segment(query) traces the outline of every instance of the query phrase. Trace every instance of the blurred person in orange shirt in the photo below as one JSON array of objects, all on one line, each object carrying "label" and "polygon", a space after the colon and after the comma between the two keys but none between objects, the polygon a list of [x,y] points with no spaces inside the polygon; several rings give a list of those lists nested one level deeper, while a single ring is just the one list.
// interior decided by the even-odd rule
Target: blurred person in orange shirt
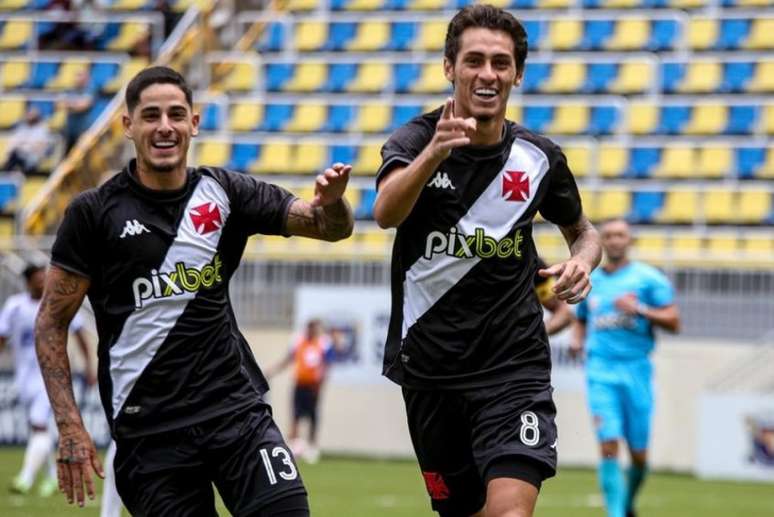
[{"label": "blurred person in orange shirt", "polygon": [[[304,333],[294,339],[292,346],[283,361],[267,372],[269,379],[292,364],[294,373],[293,406],[293,415],[289,438],[289,444],[294,455],[301,455],[308,463],[316,463],[319,459],[319,450],[317,446],[318,411],[320,392],[326,378],[327,370],[334,357],[335,349],[333,343],[336,336],[325,333],[321,319],[312,319],[307,322]],[[306,417],[309,421],[308,446],[299,436],[299,422]]]}]

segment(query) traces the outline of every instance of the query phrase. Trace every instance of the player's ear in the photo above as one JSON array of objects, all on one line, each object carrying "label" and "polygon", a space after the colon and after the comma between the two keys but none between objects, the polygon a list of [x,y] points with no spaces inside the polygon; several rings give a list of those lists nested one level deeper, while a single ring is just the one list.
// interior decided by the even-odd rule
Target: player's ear
[{"label": "player's ear", "polygon": [[524,67],[523,67],[519,70],[517,70],[513,85],[516,87],[520,86],[521,83],[523,79],[524,73]]},{"label": "player's ear", "polygon": [[444,57],[444,64],[443,62],[444,70],[444,74],[446,78],[450,83],[454,84],[454,64],[449,61],[448,58]]},{"label": "player's ear", "polygon": [[200,114],[198,113],[193,113],[191,120],[192,127],[191,136],[195,137],[196,136],[198,135],[200,122]]},{"label": "player's ear", "polygon": [[127,138],[131,140],[133,139],[131,131],[132,121],[130,116],[128,112],[124,112],[122,115],[122,124],[124,128],[124,133]]}]

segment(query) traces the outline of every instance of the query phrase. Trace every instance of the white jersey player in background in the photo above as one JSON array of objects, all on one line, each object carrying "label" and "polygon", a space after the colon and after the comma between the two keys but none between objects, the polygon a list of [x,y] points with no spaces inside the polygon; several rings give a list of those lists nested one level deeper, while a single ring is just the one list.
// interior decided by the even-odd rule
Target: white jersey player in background
[{"label": "white jersey player in background", "polygon": [[[0,350],[9,344],[13,357],[15,386],[20,401],[26,411],[30,427],[30,431],[21,471],[12,481],[9,488],[12,493],[29,494],[37,475],[48,460],[48,472],[39,486],[39,496],[51,496],[57,489],[56,467],[53,456],[54,437],[49,429],[52,412],[47,396],[35,351],[34,326],[43,291],[45,272],[44,268],[36,265],[28,265],[23,272],[26,283],[26,291],[10,296],[6,301],[0,313]],[[85,360],[87,384],[92,385],[96,382],[95,372],[88,351],[88,344],[84,335],[82,318],[77,314],[70,326],[70,330],[75,336]]]}]

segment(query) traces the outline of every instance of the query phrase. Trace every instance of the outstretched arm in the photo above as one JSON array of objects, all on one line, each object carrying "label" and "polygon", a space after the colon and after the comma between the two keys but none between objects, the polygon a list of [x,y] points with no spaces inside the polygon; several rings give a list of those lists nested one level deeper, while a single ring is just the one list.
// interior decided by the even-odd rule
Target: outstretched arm
[{"label": "outstretched arm", "polygon": [[36,321],[35,331],[36,351],[60,436],[58,466],[59,488],[65,492],[68,502],[72,503],[75,498],[81,507],[84,503],[84,482],[89,498],[94,499],[93,471],[104,477],[94,445],[85,428],[73,394],[70,366],[67,354],[67,339],[69,324],[84,299],[90,284],[87,278],[66,271],[53,265],[47,272],[45,289]]},{"label": "outstretched arm", "polygon": [[540,269],[539,274],[544,277],[555,276],[559,277],[553,289],[559,299],[568,303],[575,304],[585,299],[591,289],[590,276],[591,271],[597,267],[601,259],[602,253],[599,234],[586,217],[582,213],[575,222],[564,226],[559,227],[568,245],[571,255],[570,259],[545,269]]},{"label": "outstretched arm", "polygon": [[343,196],[349,177],[351,166],[337,163],[317,177],[315,185],[315,198],[310,202],[299,199],[295,200],[290,207],[287,218],[286,231],[291,235],[303,236],[332,242],[346,238],[351,235],[354,225],[354,219],[351,208]]}]

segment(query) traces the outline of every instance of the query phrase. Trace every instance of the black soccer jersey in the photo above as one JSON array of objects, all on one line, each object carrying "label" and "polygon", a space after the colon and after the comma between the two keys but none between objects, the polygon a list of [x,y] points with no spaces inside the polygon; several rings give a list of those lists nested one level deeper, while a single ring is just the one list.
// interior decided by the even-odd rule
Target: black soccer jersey
[{"label": "black soccer jersey", "polygon": [[[558,145],[511,122],[506,122],[502,142],[492,146],[467,146],[455,149],[432,175],[410,214],[397,229],[392,256],[392,309],[384,360],[384,374],[398,383],[411,388],[445,388],[482,386],[527,376],[550,377],[550,356],[540,306],[533,287],[537,256],[532,238],[532,220],[538,210],[548,220],[562,226],[576,221],[582,210],[577,186]],[[383,163],[377,176],[377,183],[395,167],[409,164],[432,139],[441,109],[416,118],[397,130],[382,148]]]},{"label": "black soccer jersey", "polygon": [[135,161],[98,189],[89,190],[76,197],[68,208],[52,250],[52,265],[90,278],[89,298],[97,320],[100,394],[114,437],[132,437],[179,428],[251,405],[268,387],[247,343],[239,331],[230,303],[228,283],[239,263],[249,234],[283,234],[288,209],[294,198],[289,192],[251,177],[214,168],[188,168],[186,185],[178,191],[153,191],[140,184],[135,177]]}]

